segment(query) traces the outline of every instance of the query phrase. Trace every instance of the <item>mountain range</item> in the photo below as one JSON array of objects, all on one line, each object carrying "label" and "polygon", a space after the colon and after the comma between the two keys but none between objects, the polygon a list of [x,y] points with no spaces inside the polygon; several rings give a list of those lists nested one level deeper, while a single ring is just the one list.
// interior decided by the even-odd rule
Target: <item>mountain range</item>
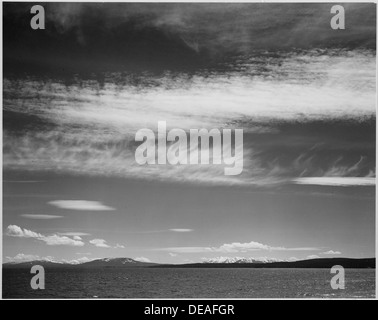
[{"label": "mountain range", "polygon": [[25,267],[28,268],[34,265],[41,265],[45,267],[53,267],[57,268],[62,267],[78,267],[82,268],[101,267],[147,267],[157,265],[156,263],[141,262],[130,258],[103,258],[101,259],[96,259],[91,261],[80,263],[72,263],[56,261],[39,260],[23,262],[14,262],[4,263],[3,266],[5,268],[21,268]]},{"label": "mountain range", "polygon": [[261,258],[255,258],[235,257],[217,257],[215,258],[211,258],[205,259],[204,258],[203,263],[225,263],[229,264],[236,263],[262,263],[283,262],[287,262],[291,260],[281,260],[273,258],[265,258],[267,257]]},{"label": "mountain range", "polygon": [[245,258],[225,258],[222,262],[218,259],[213,260],[211,259],[201,263],[183,264],[160,264],[149,262],[142,262],[129,258],[104,258],[78,264],[62,262],[39,260],[24,262],[9,262],[3,264],[3,268],[29,268],[34,265],[41,265],[46,268],[133,268],[144,268],[148,267],[163,268],[331,268],[337,264],[346,268],[375,268],[376,264],[375,258],[354,259],[350,258],[324,258],[295,261],[288,261],[260,260]]}]

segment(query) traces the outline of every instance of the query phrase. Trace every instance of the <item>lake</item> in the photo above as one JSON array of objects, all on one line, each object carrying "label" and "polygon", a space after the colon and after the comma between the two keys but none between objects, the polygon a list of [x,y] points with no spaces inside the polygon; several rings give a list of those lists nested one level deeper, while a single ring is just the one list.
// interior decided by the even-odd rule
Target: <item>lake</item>
[{"label": "lake", "polygon": [[370,298],[375,298],[375,269],[345,269],[345,290],[333,290],[329,282],[335,274],[330,274],[330,269],[244,269],[232,268],[222,269],[202,268],[198,269],[160,268],[103,268],[75,269],[71,268],[45,269],[45,290],[31,290],[30,283],[32,276],[29,269],[3,269],[3,298],[226,298]]}]

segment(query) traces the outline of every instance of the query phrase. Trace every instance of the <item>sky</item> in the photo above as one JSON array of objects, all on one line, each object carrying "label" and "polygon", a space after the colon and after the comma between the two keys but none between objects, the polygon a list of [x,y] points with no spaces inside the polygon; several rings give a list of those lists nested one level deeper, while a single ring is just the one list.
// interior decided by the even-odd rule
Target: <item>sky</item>
[{"label": "sky", "polygon": [[[30,4],[4,4],[3,177],[3,260],[11,262],[41,259],[77,263],[105,257],[125,257],[162,263],[184,263],[242,257],[264,260],[297,260],[321,257],[375,257],[375,112],[376,64],[375,5],[345,4],[346,30],[331,30],[330,23],[330,4],[46,4],[46,30],[30,29]],[[224,164],[194,165],[138,165],[135,160],[135,150],[141,143],[134,140],[137,130],[148,128],[156,132],[158,121],[166,121],[168,129],[243,129],[243,173],[233,176],[224,175]]]}]

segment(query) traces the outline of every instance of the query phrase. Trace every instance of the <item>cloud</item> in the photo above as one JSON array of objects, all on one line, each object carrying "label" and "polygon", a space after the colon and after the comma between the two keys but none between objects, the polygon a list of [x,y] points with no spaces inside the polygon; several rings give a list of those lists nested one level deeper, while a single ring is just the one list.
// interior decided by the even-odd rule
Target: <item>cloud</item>
[{"label": "cloud", "polygon": [[84,242],[77,240],[72,239],[65,236],[61,236],[57,235],[53,234],[55,235],[45,236],[39,240],[45,241],[47,245],[53,245],[51,246],[59,245],[78,246],[84,246]]},{"label": "cloud", "polygon": [[[334,167],[321,160],[315,169],[314,162],[298,164],[298,172],[293,172],[293,164],[285,154],[293,151],[289,144],[284,151],[283,161],[275,160],[276,148],[282,155],[283,143],[280,147],[261,150],[264,139],[259,139],[262,132],[271,132],[277,140],[282,133],[276,124],[281,122],[303,124],[305,128],[308,121],[328,121],[348,119],[361,119],[375,116],[375,53],[368,51],[327,51],[322,53],[311,51],[285,54],[278,58],[270,58],[266,71],[261,73],[261,64],[268,59],[255,57],[241,63],[246,72],[214,73],[198,74],[188,79],[187,75],[142,76],[141,82],[151,83],[151,77],[156,84],[141,87],[129,82],[119,86],[114,79],[108,79],[98,95],[98,86],[73,84],[69,86],[56,82],[43,82],[27,80],[21,85],[5,78],[4,85],[5,97],[17,96],[17,101],[4,98],[4,109],[18,114],[34,116],[54,125],[45,130],[24,132],[20,135],[13,134],[12,130],[4,130],[4,152],[3,163],[5,169],[27,169],[33,171],[43,171],[47,170],[94,176],[108,176],[198,184],[254,186],[290,182],[293,178],[300,177],[295,183],[309,183],[300,172],[311,170],[309,176],[315,176],[319,168],[325,167],[322,177]],[[243,128],[247,134],[260,135],[244,143],[244,170],[240,176],[224,176],[224,165],[158,165],[138,166],[135,161],[135,133],[141,128],[150,128],[156,132],[157,120],[166,120],[169,129],[180,128],[187,131],[194,128]],[[76,203],[71,206],[68,202],[56,204],[67,209],[84,210],[110,210],[102,204],[90,209]],[[314,135],[303,137],[300,132],[296,137],[284,135],[297,147],[302,138],[308,143],[320,138]],[[16,102],[28,96],[28,109]],[[38,96],[29,98],[31,92],[39,92]],[[266,159],[266,154],[273,154],[272,159]],[[354,170],[354,177],[361,175]],[[350,175],[353,171],[345,171]]]},{"label": "cloud", "polygon": [[59,232],[58,234],[60,235],[72,237],[78,236],[79,237],[92,235],[88,233],[78,232]]},{"label": "cloud", "polygon": [[102,248],[108,248],[121,249],[125,249],[125,246],[121,244],[117,243],[115,246],[111,246],[108,244],[107,244],[106,240],[102,239],[92,239],[94,240],[90,240],[89,243],[97,247]]},{"label": "cloud", "polygon": [[7,256],[6,258],[6,262],[13,263],[18,263],[34,261],[44,261],[58,263],[63,263],[76,265],[94,260],[86,257],[82,257],[77,259],[70,260],[64,259],[58,260],[51,256],[39,257],[41,256],[37,255],[18,253],[15,257],[11,257]]},{"label": "cloud", "polygon": [[321,258],[317,255],[309,255],[309,257],[308,255],[306,259],[316,259]]},{"label": "cloud", "polygon": [[43,235],[27,229],[22,229],[21,227],[14,225],[9,225],[7,228],[5,233],[7,236],[23,238],[31,238],[36,240],[41,241],[51,246],[65,245],[70,246],[84,246],[84,242],[73,239],[66,236],[61,236],[56,234],[48,235]]},{"label": "cloud", "polygon": [[43,236],[43,235],[32,231],[27,229],[22,229],[21,227],[14,225],[9,225],[6,230],[5,234],[8,236],[18,237],[29,238],[42,238]]},{"label": "cloud", "polygon": [[191,229],[169,229],[169,231],[176,232],[192,232],[195,230]]},{"label": "cloud", "polygon": [[168,251],[174,253],[208,253],[212,252],[227,253],[233,253],[255,251],[315,251],[320,249],[312,247],[298,247],[292,248],[278,247],[266,245],[258,242],[252,241],[248,243],[242,243],[236,242],[222,245],[218,247],[173,247],[157,249],[157,250]]},{"label": "cloud", "polygon": [[298,178],[293,180],[294,183],[304,185],[312,185],[333,186],[347,187],[354,186],[375,186],[376,182],[375,183],[376,179],[372,177],[308,177],[304,178]]},{"label": "cloud", "polygon": [[83,263],[88,262],[94,260],[87,257],[83,257],[81,258],[74,260],[80,262],[78,263]]},{"label": "cloud", "polygon": [[262,244],[258,242],[250,241],[252,242],[246,243],[242,243],[236,242],[228,244],[223,245],[218,248],[212,248],[213,250],[221,252],[243,252],[259,250],[276,251],[309,251],[318,250],[317,248],[309,247],[288,248],[282,247],[269,246],[269,245]]},{"label": "cloud", "polygon": [[[74,39],[84,48],[88,49],[95,40],[112,37],[118,42],[121,42],[122,31],[114,32],[119,25],[129,25],[136,30],[146,30],[153,29],[155,34],[164,33],[170,38],[179,40],[198,55],[202,53],[210,54],[214,58],[218,56],[222,57],[226,54],[248,55],[254,50],[275,50],[280,51],[293,47],[301,49],[321,44],[325,47],[343,45],[363,46],[375,39],[374,7],[355,4],[343,4],[348,14],[349,23],[354,27],[352,31],[347,29],[335,35],[329,26],[330,12],[330,6],[326,4],[278,4],[274,3],[261,5],[257,4],[224,3],[216,6],[212,3],[190,4],[168,4],[164,7],[157,4],[115,4],[104,6],[97,6],[87,3],[46,3],[46,18],[62,36],[68,32],[75,35]],[[101,34],[88,32],[89,27],[93,27],[94,20],[97,27],[102,30]],[[8,3],[7,11],[19,10],[26,9],[22,6],[12,6]],[[175,57],[174,51],[168,51],[169,56]],[[272,17],[268,24],[264,17]],[[290,16],[290,24],[286,23]],[[108,46],[113,43],[107,41]]]},{"label": "cloud", "polygon": [[337,251],[329,250],[329,251],[321,253],[321,254],[326,255],[339,255],[343,254],[339,251]]},{"label": "cloud", "polygon": [[133,259],[140,262],[151,262],[151,260],[145,257],[137,257]]},{"label": "cloud", "polygon": [[26,254],[20,253],[15,256],[16,257],[11,257],[7,256],[6,258],[7,262],[14,263],[18,263],[34,261],[45,261],[57,263],[80,264],[94,260],[86,257],[82,257],[78,259],[69,260],[65,259],[58,260],[51,256],[41,257],[38,255]]},{"label": "cloud", "polygon": [[256,242],[252,241],[248,243],[242,243],[236,242],[229,244],[225,244],[219,247],[219,249],[215,249],[224,252],[241,252],[253,250],[271,250],[276,249],[280,250],[284,248],[278,247],[276,248]]},{"label": "cloud", "polygon": [[168,253],[171,257],[175,257],[179,255],[178,254],[170,252]]},{"label": "cloud", "polygon": [[78,200],[58,200],[54,201],[51,201],[47,203],[61,209],[73,210],[84,211],[111,211],[116,209],[105,205],[100,202],[96,201]]},{"label": "cloud", "polygon": [[90,240],[89,243],[92,244],[97,247],[104,248],[111,248],[107,243],[106,245],[106,241],[103,239],[92,239],[94,240]]},{"label": "cloud", "polygon": [[26,254],[20,253],[13,257],[11,257],[7,256],[6,258],[7,262],[17,263],[22,262],[26,262],[30,261],[41,260],[41,259],[38,255]]},{"label": "cloud", "polygon": [[73,239],[76,240],[81,240],[83,239],[79,236],[73,236]]},{"label": "cloud", "polygon": [[22,214],[21,216],[25,218],[32,219],[41,220],[45,220],[56,219],[63,218],[63,216],[53,215],[35,214]]},{"label": "cloud", "polygon": [[87,257],[82,257],[78,259],[68,260],[62,260],[63,262],[75,265],[84,263],[89,262],[95,259],[91,259]]}]

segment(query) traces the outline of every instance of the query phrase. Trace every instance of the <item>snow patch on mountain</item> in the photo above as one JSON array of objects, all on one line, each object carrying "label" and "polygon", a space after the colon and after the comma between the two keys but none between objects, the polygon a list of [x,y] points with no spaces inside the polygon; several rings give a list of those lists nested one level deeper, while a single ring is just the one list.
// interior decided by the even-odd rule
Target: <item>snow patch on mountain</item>
[{"label": "snow patch on mountain", "polygon": [[273,258],[264,257],[254,258],[247,257],[249,258],[243,257],[227,257],[219,256],[221,257],[209,258],[202,258],[202,262],[205,263],[265,263],[280,262],[284,262],[289,260],[285,260]]}]

